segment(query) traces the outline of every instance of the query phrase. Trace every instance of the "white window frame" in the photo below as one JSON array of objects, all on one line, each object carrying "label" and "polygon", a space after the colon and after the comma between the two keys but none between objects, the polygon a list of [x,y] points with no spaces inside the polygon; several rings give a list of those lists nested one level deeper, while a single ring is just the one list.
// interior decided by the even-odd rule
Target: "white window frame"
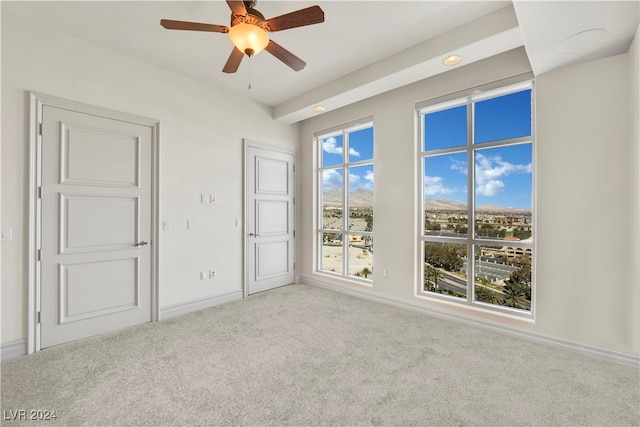
[{"label": "white window frame", "polygon": [[[536,234],[537,229],[536,200],[536,191],[535,94],[533,76],[530,72],[523,75],[513,77],[416,104],[418,156],[418,203],[418,226],[417,253],[419,257],[417,264],[418,281],[415,291],[417,297],[447,301],[531,319],[535,318]],[[508,246],[531,251],[532,265],[531,305],[529,311],[475,300],[475,247],[480,246],[495,246],[496,240],[476,238],[475,221],[475,168],[474,153],[482,149],[511,146],[531,142],[532,150],[532,233],[530,241],[509,241]],[[467,237],[445,237],[425,235],[424,170],[424,158],[450,153],[462,153],[466,153],[467,165]],[[473,139],[474,131],[474,106],[476,102],[521,91],[531,88],[531,135],[527,136],[475,144]],[[460,244],[465,245],[467,249],[467,278],[466,299],[424,290],[424,246],[426,242]],[[467,145],[426,151],[424,137],[424,115],[430,113],[456,107],[467,104]]]},{"label": "white window frame", "polygon": [[[375,129],[374,133],[374,155],[369,159],[349,162],[349,134],[368,128],[374,128],[373,118],[369,117],[359,120],[314,133],[314,142],[316,146],[316,172],[317,186],[316,196],[317,210],[315,218],[315,232],[317,243],[317,254],[315,270],[317,273],[328,274],[350,280],[354,280],[370,286],[374,278],[365,278],[348,274],[348,261],[349,251],[348,236],[369,236],[374,241],[374,226],[371,231],[357,231],[349,230],[349,187],[348,170],[353,167],[370,165],[375,172],[374,160],[375,156]],[[342,183],[343,205],[342,230],[323,229],[323,171],[331,169],[342,169]],[[342,244],[342,273],[322,269],[323,239],[323,233],[341,234]],[[321,141],[327,138],[342,135],[342,163],[324,167],[322,163],[323,155]]]}]

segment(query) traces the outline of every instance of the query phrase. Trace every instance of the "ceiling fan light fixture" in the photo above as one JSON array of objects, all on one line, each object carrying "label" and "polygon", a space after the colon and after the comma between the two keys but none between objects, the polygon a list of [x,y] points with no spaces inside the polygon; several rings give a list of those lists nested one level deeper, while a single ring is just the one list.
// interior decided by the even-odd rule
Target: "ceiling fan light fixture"
[{"label": "ceiling fan light fixture", "polygon": [[321,105],[318,105],[314,107],[314,111],[319,112],[323,112],[327,109],[325,107]]},{"label": "ceiling fan light fixture", "polygon": [[228,34],[230,40],[237,49],[249,56],[255,55],[261,52],[269,43],[269,38],[265,30],[258,26],[252,24],[242,23],[238,23],[230,28]]}]

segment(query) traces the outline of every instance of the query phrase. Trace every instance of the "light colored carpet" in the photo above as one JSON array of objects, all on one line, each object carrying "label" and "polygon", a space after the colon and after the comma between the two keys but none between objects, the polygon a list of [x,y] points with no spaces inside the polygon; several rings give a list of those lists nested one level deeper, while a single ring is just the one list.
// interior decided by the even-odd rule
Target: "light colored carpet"
[{"label": "light colored carpet", "polygon": [[3,414],[10,410],[56,410],[57,420],[47,423],[2,420],[5,425],[106,425],[110,426],[167,425],[186,426],[209,425],[386,425],[470,425],[503,426],[526,425],[616,426],[640,424],[639,370],[635,368],[611,363],[482,330],[448,322],[307,285],[290,285],[245,299],[160,322],[146,324],[102,336],[55,347],[1,364]]}]

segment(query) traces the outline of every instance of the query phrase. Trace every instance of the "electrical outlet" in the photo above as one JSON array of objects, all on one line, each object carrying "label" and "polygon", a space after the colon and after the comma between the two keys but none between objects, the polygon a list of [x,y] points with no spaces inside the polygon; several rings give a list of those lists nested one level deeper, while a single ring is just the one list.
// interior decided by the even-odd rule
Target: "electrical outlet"
[{"label": "electrical outlet", "polygon": [[204,280],[208,279],[208,273],[206,272],[200,272],[200,280]]},{"label": "electrical outlet", "polygon": [[210,270],[209,273],[209,279],[211,279],[215,278],[216,274],[216,271],[214,270]]}]

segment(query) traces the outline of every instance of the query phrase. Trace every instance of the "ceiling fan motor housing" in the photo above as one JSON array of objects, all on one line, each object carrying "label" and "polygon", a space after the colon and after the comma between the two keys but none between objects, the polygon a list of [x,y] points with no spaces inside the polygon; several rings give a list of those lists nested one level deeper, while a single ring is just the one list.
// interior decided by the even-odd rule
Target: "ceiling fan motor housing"
[{"label": "ceiling fan motor housing", "polygon": [[264,26],[265,18],[260,12],[256,10],[251,8],[247,8],[247,16],[237,16],[232,13],[231,16],[231,27],[240,23],[245,23],[255,25],[260,27],[266,30],[266,24]]}]

